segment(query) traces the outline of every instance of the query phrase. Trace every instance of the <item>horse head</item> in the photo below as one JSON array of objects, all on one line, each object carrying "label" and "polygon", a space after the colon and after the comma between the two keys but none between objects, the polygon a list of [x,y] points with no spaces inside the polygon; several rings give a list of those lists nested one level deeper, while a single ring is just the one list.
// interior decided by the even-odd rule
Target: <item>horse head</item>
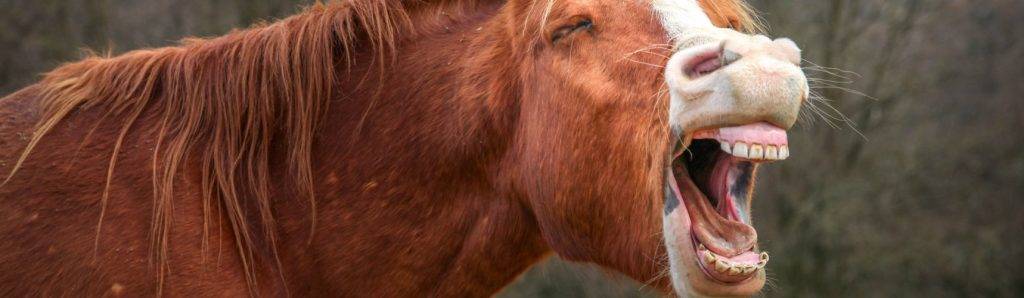
[{"label": "horse head", "polygon": [[572,260],[592,262],[619,270],[642,281],[656,281],[662,254],[667,253],[671,281],[679,295],[750,295],[763,288],[768,255],[757,248],[756,232],[751,223],[750,208],[757,166],[789,157],[786,130],[792,126],[810,89],[800,67],[800,49],[791,41],[736,31],[752,25],[740,1],[706,0],[606,1],[524,1],[508,23],[522,57],[520,111],[511,152],[506,160],[510,182],[532,208],[545,239],[559,255]]}]

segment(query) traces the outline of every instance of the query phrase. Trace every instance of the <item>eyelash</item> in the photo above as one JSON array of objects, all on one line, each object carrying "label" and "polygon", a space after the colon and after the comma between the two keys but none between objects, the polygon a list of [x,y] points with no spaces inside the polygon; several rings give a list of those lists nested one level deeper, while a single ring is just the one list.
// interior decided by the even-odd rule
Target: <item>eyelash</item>
[{"label": "eyelash", "polygon": [[551,42],[555,43],[561,39],[566,37],[572,34],[582,30],[590,30],[593,26],[593,22],[588,19],[583,19],[575,24],[561,27],[552,33]]}]

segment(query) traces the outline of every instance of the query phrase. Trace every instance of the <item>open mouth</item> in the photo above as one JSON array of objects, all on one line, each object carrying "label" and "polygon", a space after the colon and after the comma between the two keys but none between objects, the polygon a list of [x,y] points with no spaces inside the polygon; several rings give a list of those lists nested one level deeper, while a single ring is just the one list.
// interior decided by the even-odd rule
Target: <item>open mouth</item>
[{"label": "open mouth", "polygon": [[760,164],[788,158],[789,152],[786,131],[768,123],[756,123],[742,126],[711,129],[699,131],[689,136],[693,140],[688,144],[680,143],[672,157],[668,189],[681,201],[680,207],[684,208],[691,222],[690,231],[697,263],[707,277],[715,281],[728,284],[741,283],[754,277],[768,263],[768,253],[758,252],[756,231],[751,225],[750,208],[756,171]]}]

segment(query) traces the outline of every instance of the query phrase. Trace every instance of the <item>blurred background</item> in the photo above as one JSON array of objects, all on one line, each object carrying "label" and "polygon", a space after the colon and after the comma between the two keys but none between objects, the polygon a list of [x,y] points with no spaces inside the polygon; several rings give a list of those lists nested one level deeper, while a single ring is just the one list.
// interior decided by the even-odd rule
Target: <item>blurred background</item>
[{"label": "blurred background", "polygon": [[[1024,295],[1024,31],[1024,0],[753,0],[773,36],[791,37],[804,49],[805,65],[820,100],[815,100],[790,138],[795,158],[762,168],[754,215],[763,248],[772,253],[766,297],[1019,297]],[[294,13],[303,0],[0,0],[0,94],[8,94],[38,79],[40,73],[81,56],[81,48],[118,53],[137,48],[171,45],[184,36],[213,36],[263,20],[271,20]],[[572,264],[553,259],[534,268],[500,295],[506,297],[639,297],[656,295],[635,282],[587,264]]]}]

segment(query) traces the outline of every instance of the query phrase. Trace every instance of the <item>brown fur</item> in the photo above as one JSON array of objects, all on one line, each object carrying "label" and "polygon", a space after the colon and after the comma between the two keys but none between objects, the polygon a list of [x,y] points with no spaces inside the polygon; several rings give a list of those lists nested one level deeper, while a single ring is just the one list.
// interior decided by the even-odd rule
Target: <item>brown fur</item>
[{"label": "brown fur", "polygon": [[[439,295],[490,294],[552,249],[570,259],[600,263],[663,288],[659,213],[660,171],[667,132],[659,69],[666,55],[657,21],[638,5],[633,13],[616,10],[620,4],[585,5],[548,1],[442,2],[357,1],[315,6],[292,18],[214,39],[186,41],[182,46],[132,52],[118,57],[93,57],[57,68],[36,85],[0,100],[0,169],[11,172],[0,191],[2,202],[0,294],[147,293],[303,294],[326,292],[352,296],[364,288],[385,295]],[[546,26],[582,10],[631,26],[597,28],[610,36],[640,36],[603,51],[576,52],[571,61],[542,50]],[[719,12],[716,24],[750,22],[743,5],[734,1],[702,1],[706,9]],[[618,57],[628,55],[631,62],[588,73]],[[222,245],[235,246],[225,254]]]}]

